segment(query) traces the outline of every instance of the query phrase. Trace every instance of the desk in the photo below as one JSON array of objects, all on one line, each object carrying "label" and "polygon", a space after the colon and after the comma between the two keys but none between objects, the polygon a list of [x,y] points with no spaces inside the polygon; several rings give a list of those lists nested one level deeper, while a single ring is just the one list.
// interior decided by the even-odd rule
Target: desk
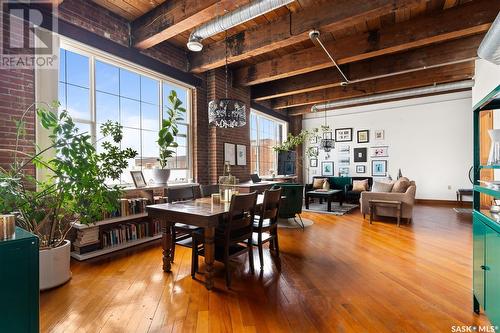
[{"label": "desk", "polygon": [[[210,290],[213,288],[214,250],[215,252],[214,239],[216,226],[222,221],[229,210],[230,203],[213,204],[211,198],[202,198],[197,200],[160,204],[147,206],[148,215],[152,218],[158,218],[161,222],[163,258],[163,269],[166,273],[171,271],[172,253],[172,248],[176,244],[172,244],[171,231],[171,226],[176,223],[182,223],[199,227],[204,228],[205,244],[205,263],[206,267],[205,280],[206,289]],[[263,199],[263,195],[259,195],[257,199],[257,205],[262,205]]]}]

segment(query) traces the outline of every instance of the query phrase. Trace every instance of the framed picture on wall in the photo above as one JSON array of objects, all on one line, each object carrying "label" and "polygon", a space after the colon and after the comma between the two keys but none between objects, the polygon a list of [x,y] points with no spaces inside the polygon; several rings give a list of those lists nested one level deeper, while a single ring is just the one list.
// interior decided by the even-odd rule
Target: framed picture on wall
[{"label": "framed picture on wall", "polygon": [[348,142],[352,141],[352,137],[353,129],[351,128],[338,128],[340,129],[335,129],[335,141],[338,142]]},{"label": "framed picture on wall", "polygon": [[360,143],[368,143],[369,141],[369,130],[360,130],[358,131],[357,132],[357,142]]},{"label": "framed picture on wall", "polygon": [[343,167],[339,168],[339,176],[342,177],[348,177],[349,175],[349,168],[347,167]]},{"label": "framed picture on wall", "polygon": [[375,130],[374,135],[375,140],[384,140],[385,138],[385,134],[384,130]]},{"label": "framed picture on wall", "polygon": [[361,174],[367,173],[366,172],[366,166],[364,165],[356,165],[356,173]]},{"label": "framed picture on wall", "polygon": [[235,165],[236,163],[236,154],[235,150],[236,150],[235,144],[229,143],[224,143],[224,160],[225,162],[229,162],[230,165]]},{"label": "framed picture on wall", "polygon": [[317,157],[319,154],[319,148],[317,147],[310,147],[309,150],[309,155],[312,156]]},{"label": "framed picture on wall", "polygon": [[372,147],[371,150],[371,157],[388,157],[388,146],[380,146],[376,147]]},{"label": "framed picture on wall", "polygon": [[316,135],[312,135],[314,136],[311,136],[309,143],[310,141],[310,144],[317,144],[318,138]]},{"label": "framed picture on wall", "polygon": [[339,148],[338,152],[341,154],[349,154],[350,152],[350,145],[341,145]]},{"label": "framed picture on wall", "polygon": [[310,159],[309,163],[310,167],[318,167],[318,159],[314,158],[312,159]]},{"label": "framed picture on wall", "polygon": [[246,166],[247,163],[246,158],[246,145],[239,145],[239,143],[236,147],[236,153],[237,165],[242,166]]},{"label": "framed picture on wall", "polygon": [[339,156],[338,160],[339,166],[349,166],[350,164],[350,156],[348,155],[341,155],[343,156]]},{"label": "framed picture on wall", "polygon": [[387,176],[387,161],[385,160],[372,160],[372,176],[377,177],[383,177]]},{"label": "framed picture on wall", "polygon": [[326,162],[322,162],[322,176],[333,176],[334,174],[334,162],[330,161],[324,161]]},{"label": "framed picture on wall", "polygon": [[323,139],[326,139],[331,140],[332,138],[332,132],[324,132],[323,135]]},{"label": "framed picture on wall", "polygon": [[354,148],[354,162],[367,162],[367,148]]}]

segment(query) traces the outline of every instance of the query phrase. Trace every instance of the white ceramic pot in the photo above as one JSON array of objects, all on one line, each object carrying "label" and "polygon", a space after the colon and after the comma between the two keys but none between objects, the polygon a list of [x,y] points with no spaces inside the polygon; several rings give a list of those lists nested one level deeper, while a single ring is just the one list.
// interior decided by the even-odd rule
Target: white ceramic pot
[{"label": "white ceramic pot", "polygon": [[60,247],[55,248],[40,250],[39,262],[40,266],[40,290],[45,290],[59,286],[65,283],[71,279],[72,274],[70,270],[70,253],[71,245],[70,241],[66,240]]},{"label": "white ceramic pot", "polygon": [[163,185],[167,184],[168,180],[170,176],[170,169],[153,169],[152,172],[152,176],[156,185],[157,184]]}]

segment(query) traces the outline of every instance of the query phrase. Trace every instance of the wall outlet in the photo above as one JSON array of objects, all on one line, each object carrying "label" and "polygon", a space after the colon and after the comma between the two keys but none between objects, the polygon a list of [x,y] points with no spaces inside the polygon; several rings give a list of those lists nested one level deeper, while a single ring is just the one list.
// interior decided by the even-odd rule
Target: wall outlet
[{"label": "wall outlet", "polygon": [[451,190],[452,188],[452,186],[450,185],[448,185],[448,190]]}]

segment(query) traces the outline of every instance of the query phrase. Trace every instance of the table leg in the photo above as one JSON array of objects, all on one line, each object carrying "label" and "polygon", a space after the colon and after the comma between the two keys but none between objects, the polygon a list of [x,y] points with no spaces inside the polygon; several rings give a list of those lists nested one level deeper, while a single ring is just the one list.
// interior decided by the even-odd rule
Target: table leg
[{"label": "table leg", "polygon": [[310,199],[308,195],[306,193],[305,198],[305,205],[306,209],[309,209],[309,201]]},{"label": "table leg", "polygon": [[210,290],[213,288],[214,262],[214,257],[215,247],[214,243],[215,229],[214,227],[209,227],[204,229],[205,243],[204,245],[205,249],[205,274],[206,278],[205,283],[207,289]]},{"label": "table leg", "polygon": [[172,229],[172,223],[168,222],[167,220],[163,219],[161,224],[162,232],[162,239],[163,261],[163,271],[167,272],[171,272],[172,252],[172,233],[171,235]]},{"label": "table leg", "polygon": [[330,212],[331,212],[331,205],[332,199],[330,195],[327,199],[327,211]]}]

